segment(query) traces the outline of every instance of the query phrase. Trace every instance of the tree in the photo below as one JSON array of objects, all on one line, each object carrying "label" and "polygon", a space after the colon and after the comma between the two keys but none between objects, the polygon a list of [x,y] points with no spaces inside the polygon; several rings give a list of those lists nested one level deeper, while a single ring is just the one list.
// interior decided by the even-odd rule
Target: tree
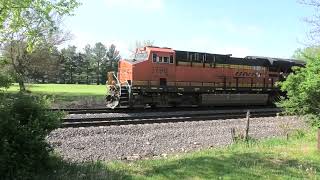
[{"label": "tree", "polygon": [[100,42],[97,42],[92,50],[93,52],[93,56],[94,58],[96,63],[95,66],[96,72],[97,84],[98,86],[101,82],[101,64],[105,64],[106,58],[106,52],[107,50],[105,46]]},{"label": "tree", "polygon": [[28,53],[26,48],[27,44],[27,43],[22,40],[23,41],[16,41],[12,40],[10,43],[6,44],[3,50],[4,54],[5,57],[9,60],[10,64],[11,65],[14,72],[14,76],[15,80],[19,83],[20,89],[20,91],[25,91],[25,84],[24,84],[27,73],[27,67],[29,63],[29,58]]},{"label": "tree", "polygon": [[[305,18],[305,21],[311,25],[312,27],[308,35],[308,36],[310,39],[312,41],[317,44],[318,44],[320,39],[319,40],[320,34],[320,18],[319,14],[315,14],[311,17]],[[299,0],[300,3],[304,5],[312,6],[315,10],[316,13],[319,13],[320,7],[320,0]]]},{"label": "tree", "polygon": [[93,69],[94,62],[92,49],[90,45],[88,44],[87,44],[84,49],[84,66],[85,66],[84,68],[86,80],[86,84],[89,84],[91,79],[92,79],[91,77],[93,73],[94,67]]},{"label": "tree", "polygon": [[109,65],[111,68],[112,69],[116,66],[118,62],[121,58],[121,57],[118,50],[116,50],[116,46],[113,44],[111,44],[108,50],[107,55],[107,60],[109,61]]},{"label": "tree", "polygon": [[79,4],[76,0],[61,0],[57,1],[51,0],[39,0],[35,1],[29,0],[20,1],[12,0],[0,0],[0,41],[2,46],[11,47],[6,49],[8,57],[15,73],[15,77],[18,82],[20,87],[20,91],[25,91],[25,86],[24,84],[26,76],[26,70],[25,68],[28,63],[27,55],[34,49],[34,47],[53,38],[55,33],[59,32],[58,26],[61,18],[65,15],[70,15],[71,13]]},{"label": "tree", "polygon": [[22,33],[26,35],[26,41],[29,45],[29,49],[42,39],[38,39],[43,32],[40,30],[44,27],[50,32],[55,32],[58,28],[57,23],[57,19],[61,19],[64,15],[72,15],[72,11],[80,5],[76,0],[61,0],[57,1],[53,0],[39,0],[35,1],[31,0],[0,0],[0,42],[7,42],[12,40],[12,34],[20,34]]},{"label": "tree", "polygon": [[292,57],[295,59],[306,61],[311,58],[314,57],[318,56],[320,53],[320,46],[312,46],[302,49],[300,48],[295,51]]},{"label": "tree", "polygon": [[107,78],[106,77],[106,75],[108,71],[117,71],[118,67],[118,63],[121,58],[121,57],[118,50],[116,50],[116,46],[113,44],[111,44],[109,48],[106,56],[107,56],[108,65],[107,63],[105,66],[105,68],[103,72],[101,72],[105,75],[103,77]]},{"label": "tree", "polygon": [[10,84],[11,86],[12,80],[12,76],[11,78],[9,71],[10,73],[10,67],[7,65],[9,64],[4,56],[0,56],[0,88],[9,88]]},{"label": "tree", "polygon": [[117,71],[118,65],[118,63],[121,57],[118,50],[116,50],[116,46],[113,44],[111,44],[106,53],[106,60],[102,62],[101,67],[101,83],[104,84],[105,84],[107,79],[106,78],[107,72],[112,71]]},{"label": "tree", "polygon": [[314,119],[313,124],[320,125],[320,77],[320,55],[318,47],[314,48],[310,47],[303,50],[296,51],[295,55],[306,61],[306,67],[295,67],[294,72],[287,77],[286,81],[279,83],[281,90],[287,93],[287,98],[282,100],[279,104],[279,106],[284,107],[288,113],[292,114],[307,115],[311,115],[316,118]]},{"label": "tree", "polygon": [[28,54],[30,57],[29,56],[29,61],[30,61],[27,67],[28,71],[26,75],[28,79],[33,81],[34,82],[39,82],[43,83],[48,82],[56,82],[56,76],[58,75],[59,59],[60,52],[58,51],[57,47],[54,47],[50,48],[51,45],[48,45],[44,44],[36,47],[33,51]]},{"label": "tree", "polygon": [[312,115],[312,123],[320,127],[320,50],[319,46],[320,28],[320,0],[300,0],[300,3],[311,6],[315,8],[317,14],[310,18],[308,18],[305,20],[313,26],[309,34],[310,39],[316,43],[304,49],[297,49],[292,57],[306,61],[306,67],[298,67],[294,68],[294,73],[290,74],[284,82],[279,83],[281,90],[287,92],[287,98],[282,100],[279,104],[280,106],[285,108],[288,113],[303,115]]},{"label": "tree", "polygon": [[71,84],[75,82],[76,64],[77,55],[76,50],[76,46],[68,46],[68,48],[61,49],[62,59],[61,63],[62,62],[64,66],[63,68],[64,72],[64,83],[71,83]]}]

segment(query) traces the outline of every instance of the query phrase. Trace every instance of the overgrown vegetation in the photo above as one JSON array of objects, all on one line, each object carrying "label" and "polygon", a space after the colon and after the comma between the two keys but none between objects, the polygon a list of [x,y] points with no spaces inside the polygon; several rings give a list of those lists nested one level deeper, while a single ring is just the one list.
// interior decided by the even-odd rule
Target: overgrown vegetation
[{"label": "overgrown vegetation", "polygon": [[296,53],[297,56],[306,61],[306,66],[302,68],[300,67],[295,67],[294,72],[287,77],[286,81],[279,83],[281,90],[287,93],[287,98],[278,104],[282,107],[284,107],[289,114],[307,115],[311,121],[312,125],[320,126],[320,122],[320,75],[320,55],[317,47],[313,48],[306,48],[305,50],[301,50]]},{"label": "overgrown vegetation", "polygon": [[0,170],[1,178],[6,179],[31,179],[36,174],[48,167],[49,153],[51,149],[45,139],[46,136],[55,128],[59,127],[60,123],[61,114],[46,110],[48,106],[47,100],[36,97],[27,95],[20,94],[12,99],[1,96],[0,111]]},{"label": "overgrown vegetation", "polygon": [[71,178],[76,179],[169,179],[320,179],[320,157],[316,147],[315,129],[311,131],[298,130],[291,133],[289,141],[284,138],[273,138],[260,141],[252,141],[234,144],[225,148],[203,150],[186,154],[170,155],[165,157],[154,159],[125,162],[118,161],[106,163],[101,162],[93,163],[66,163],[60,160],[55,162],[55,173],[49,172],[39,175],[38,179],[67,179]]},{"label": "overgrown vegetation", "polygon": [[[35,175],[49,167],[49,156],[51,149],[44,138],[54,129],[59,127],[61,115],[59,113],[45,110],[49,108],[47,101],[41,98],[24,94],[16,94],[13,96],[9,96],[0,89],[0,173],[1,179],[32,179]],[[45,0],[40,0],[36,1],[28,0],[19,1],[13,0],[0,0],[0,84],[0,88],[9,88],[12,79],[19,83],[19,91],[25,91],[25,81],[30,69],[30,59],[34,49],[43,46],[51,45],[53,41],[59,41],[55,35],[60,34],[59,23],[61,18],[66,15],[71,15],[73,10],[80,5],[76,0],[61,0],[57,1]]]},{"label": "overgrown vegetation", "polygon": [[9,88],[12,83],[12,82],[11,78],[7,75],[0,73],[0,88]]}]

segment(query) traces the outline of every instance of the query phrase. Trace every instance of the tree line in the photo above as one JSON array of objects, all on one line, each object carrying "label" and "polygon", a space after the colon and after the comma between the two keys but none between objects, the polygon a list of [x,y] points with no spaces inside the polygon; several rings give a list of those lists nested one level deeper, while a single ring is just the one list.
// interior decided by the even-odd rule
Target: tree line
[{"label": "tree line", "polygon": [[[80,84],[105,84],[106,80],[106,73],[109,71],[116,71],[118,66],[118,62],[121,58],[119,52],[114,44],[107,47],[100,42],[94,44],[94,46],[86,45],[83,52],[79,52],[76,46],[69,46],[66,48],[61,49],[61,51],[57,51],[57,55],[51,63],[53,68],[46,66],[49,69],[35,68],[37,72],[29,75],[33,82],[50,83],[67,83],[71,84],[75,83]],[[42,63],[41,66],[45,65],[45,63]]]},{"label": "tree line", "polygon": [[[107,47],[99,41],[92,46],[88,43],[82,51],[75,46],[69,46],[60,50],[55,46],[50,46],[50,44],[44,44],[35,48],[30,52],[21,53],[23,57],[23,61],[19,62],[19,61],[14,62],[10,61],[11,53],[17,53],[17,51],[11,52],[13,44],[5,46],[3,50],[3,57],[6,61],[6,63],[2,63],[2,68],[5,68],[7,72],[11,73],[15,79],[19,79],[14,72],[18,72],[22,76],[25,82],[36,83],[47,83],[90,84],[105,84],[106,80],[106,73],[109,71],[117,71],[118,62],[121,58],[119,52],[114,44]],[[21,46],[21,43],[17,43],[16,46]],[[15,47],[14,49],[20,49]]]}]

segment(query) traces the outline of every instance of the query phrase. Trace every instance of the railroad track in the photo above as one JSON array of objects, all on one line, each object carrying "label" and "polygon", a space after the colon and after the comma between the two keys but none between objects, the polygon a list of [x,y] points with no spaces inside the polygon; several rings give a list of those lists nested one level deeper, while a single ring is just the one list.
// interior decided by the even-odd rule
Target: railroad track
[{"label": "railroad track", "polygon": [[[192,121],[203,121],[223,119],[240,118],[245,118],[246,116],[247,110],[241,109],[243,110],[224,110],[206,113],[197,113],[197,112],[190,114],[176,116],[168,114],[168,115],[157,116],[153,115],[137,117],[137,116],[120,117],[86,118],[67,118],[63,119],[62,128],[71,127],[78,127],[101,126],[121,125],[140,124],[164,123]],[[266,117],[275,116],[279,113],[281,113],[281,110],[277,108],[265,110],[261,109],[250,109],[250,117]]]},{"label": "railroad track", "polygon": [[[125,108],[117,108],[113,109],[101,108],[61,108],[49,109],[52,111],[62,111],[67,113],[68,114],[81,114],[102,113],[131,113],[150,112],[169,112],[184,111],[195,110],[195,108],[200,111],[203,110],[213,110],[211,109],[220,110],[228,110],[239,109],[243,109],[243,107],[236,106],[232,107],[233,106],[227,107],[199,107],[187,106],[185,107],[178,107],[170,108],[166,107],[150,108],[135,108],[131,109]],[[248,106],[247,109],[257,109],[274,108],[274,106]]]}]

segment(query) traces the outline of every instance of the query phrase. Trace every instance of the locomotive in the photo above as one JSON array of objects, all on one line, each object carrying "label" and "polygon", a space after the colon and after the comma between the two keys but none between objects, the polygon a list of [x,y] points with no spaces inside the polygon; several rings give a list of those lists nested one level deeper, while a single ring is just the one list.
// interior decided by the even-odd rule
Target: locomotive
[{"label": "locomotive", "polygon": [[273,102],[282,95],[280,89],[276,86],[276,82],[284,80],[288,74],[292,72],[292,66],[304,66],[303,62],[297,60],[265,57],[259,56],[249,56],[242,58],[232,57],[232,54],[217,54],[201,52],[185,51],[175,50],[165,47],[146,46],[142,48],[138,48],[131,59],[123,59],[118,62],[118,72],[108,72],[107,83],[108,93],[106,97],[106,104],[108,108],[123,107],[132,107],[149,106],[153,107],[192,106],[217,106],[266,105]]}]

